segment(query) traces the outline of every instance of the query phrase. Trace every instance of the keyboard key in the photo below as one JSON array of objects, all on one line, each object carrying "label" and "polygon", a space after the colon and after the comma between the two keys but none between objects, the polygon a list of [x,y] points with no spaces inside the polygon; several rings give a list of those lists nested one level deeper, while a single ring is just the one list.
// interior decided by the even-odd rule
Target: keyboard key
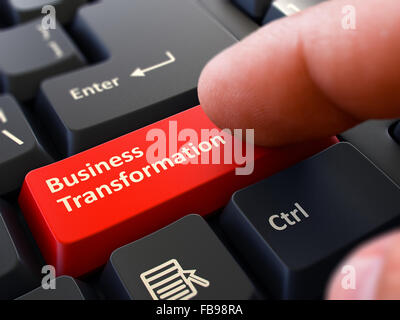
[{"label": "keyboard key", "polygon": [[266,24],[272,21],[283,17],[292,15],[296,13],[327,0],[276,0],[272,2],[271,6],[263,20],[263,24]]},{"label": "keyboard key", "polygon": [[72,28],[77,37],[83,37],[82,44],[88,43],[96,48],[95,52],[102,57],[111,57],[107,61],[87,69],[45,81],[42,87],[44,101],[38,105],[42,118],[45,119],[60,150],[63,154],[71,155],[172,115],[198,104],[197,91],[197,84],[200,73],[205,65],[214,55],[235,42],[234,38],[201,8],[190,1],[172,0],[117,0],[99,2],[81,9]]},{"label": "keyboard key", "polygon": [[221,224],[229,238],[265,287],[277,298],[287,298],[304,299],[321,297],[329,275],[332,270],[348,251],[361,241],[380,231],[397,225],[400,217],[400,189],[349,143],[340,143],[315,156],[300,163],[261,182],[235,193],[221,216]]},{"label": "keyboard key", "polygon": [[10,21],[14,24],[18,24],[39,17],[44,17],[48,12],[42,13],[43,8],[48,5],[54,6],[56,10],[56,18],[60,23],[65,24],[71,21],[74,16],[76,9],[80,6],[86,3],[86,0],[16,0],[1,0],[5,1],[5,5],[8,15]]},{"label": "keyboard key", "polygon": [[[191,212],[206,215],[224,206],[234,191],[299,161],[337,141],[332,139],[291,148],[271,149],[255,148],[253,157],[250,152],[252,145],[243,145],[241,140],[233,140],[231,136],[218,130],[198,106],[87,151],[48,166],[30,172],[25,179],[19,200],[26,219],[47,262],[55,266],[58,274],[66,274],[77,277],[104,264],[114,249],[147,235]],[[247,149],[246,163],[237,156]],[[236,175],[236,169],[249,170],[247,175]],[[168,150],[163,150],[167,145],[162,142],[168,140]]]},{"label": "keyboard key", "polygon": [[57,26],[56,30],[43,30],[41,24],[41,18],[31,22],[0,32],[0,47],[8,49],[6,50],[0,50],[0,78],[2,78],[2,90],[11,93],[19,100],[28,100],[34,98],[39,88],[40,82],[44,79],[59,73],[65,72],[84,65],[83,58],[63,30],[61,26]]},{"label": "keyboard key", "polygon": [[40,281],[40,271],[35,259],[31,254],[32,250],[27,243],[21,231],[21,227],[18,223],[16,213],[8,204],[0,199],[0,299],[13,299],[39,285]]},{"label": "keyboard key", "polygon": [[42,286],[30,292],[25,294],[16,300],[89,300],[94,298],[94,294],[88,286],[84,283],[71,277],[67,276],[62,276],[55,279],[55,289],[44,289]]},{"label": "keyboard key", "polygon": [[400,169],[399,165],[400,161],[400,148],[398,143],[392,136],[390,131],[398,120],[372,120],[363,123],[341,134],[341,138],[349,142],[353,145],[391,178],[396,184],[400,185]]},{"label": "keyboard key", "polygon": [[235,3],[241,8],[255,20],[259,22],[261,22],[261,21],[270,5],[271,0],[231,0]]},{"label": "keyboard key", "polygon": [[240,40],[242,39],[251,33],[257,30],[260,26],[235,6],[233,6],[231,0],[199,0],[199,3],[214,17],[226,28],[234,35],[236,39]]},{"label": "keyboard key", "polygon": [[51,158],[39,143],[34,134],[20,108],[15,100],[9,96],[0,96],[0,175],[3,179],[0,179],[0,195],[6,194],[20,188],[26,174],[33,169],[52,162]]},{"label": "keyboard key", "polygon": [[112,254],[102,276],[101,282],[111,298],[118,299],[151,300],[189,300],[196,299],[209,300],[214,299],[245,300],[256,298],[257,294],[254,287],[227,250],[201,216],[197,215],[188,215],[176,222],[148,236],[116,250]]}]

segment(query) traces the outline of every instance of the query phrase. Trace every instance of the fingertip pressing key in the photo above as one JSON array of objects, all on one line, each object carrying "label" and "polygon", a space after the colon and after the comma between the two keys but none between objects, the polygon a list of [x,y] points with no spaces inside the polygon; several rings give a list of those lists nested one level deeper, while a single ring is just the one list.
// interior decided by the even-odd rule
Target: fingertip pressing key
[{"label": "fingertip pressing key", "polygon": [[[400,3],[395,0],[388,0],[383,8],[379,0],[351,0],[349,1],[329,1],[292,16],[269,24],[223,52],[211,61],[203,71],[199,81],[198,91],[201,105],[209,116],[219,127],[238,128],[255,128],[257,144],[272,146],[289,144],[336,134],[341,132],[364,120],[372,118],[386,118],[399,116],[398,106],[400,101],[400,94],[395,88],[399,82],[400,63],[398,59],[400,48],[397,38]],[[346,5],[354,6],[356,16],[355,30],[343,28],[342,22],[343,14],[342,8]]]}]

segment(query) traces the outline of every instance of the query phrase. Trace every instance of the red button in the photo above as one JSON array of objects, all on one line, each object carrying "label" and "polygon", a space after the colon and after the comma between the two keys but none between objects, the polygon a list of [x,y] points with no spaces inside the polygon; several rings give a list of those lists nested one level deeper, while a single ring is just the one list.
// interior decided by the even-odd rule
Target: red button
[{"label": "red button", "polygon": [[[289,148],[275,149],[256,148],[252,158],[249,151],[247,165],[240,165],[240,154],[246,154],[246,145],[239,140],[228,135],[221,134],[198,106],[89,150],[48,166],[30,172],[25,179],[19,201],[25,217],[48,264],[55,265],[58,275],[67,274],[76,277],[88,272],[104,264],[113,250],[157,230],[187,214],[194,213],[206,215],[224,206],[234,191],[283,169],[337,142],[336,138]],[[254,164],[254,171],[249,175],[235,175],[235,168],[251,168]],[[219,154],[225,159],[224,163],[216,164]],[[206,135],[208,129],[214,129],[214,137]],[[187,162],[197,160],[199,164]],[[234,161],[229,164],[229,157]],[[155,159],[151,155],[160,157]]]}]

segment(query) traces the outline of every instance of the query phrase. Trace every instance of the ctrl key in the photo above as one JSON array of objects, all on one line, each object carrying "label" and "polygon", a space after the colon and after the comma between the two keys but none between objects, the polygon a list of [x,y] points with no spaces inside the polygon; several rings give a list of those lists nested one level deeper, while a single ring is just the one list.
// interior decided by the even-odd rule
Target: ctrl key
[{"label": "ctrl key", "polygon": [[321,297],[330,274],[346,253],[361,241],[376,233],[397,225],[400,220],[400,189],[354,147],[346,143],[339,143],[313,157],[256,184],[236,192],[221,216],[221,224],[231,242],[265,288],[273,297],[289,299],[309,299]]},{"label": "ctrl key", "polygon": [[257,294],[252,284],[201,216],[197,215],[189,215],[150,235],[118,249],[113,252],[103,272],[101,282],[108,298],[142,300],[183,300],[200,299],[204,300],[227,299],[238,300],[256,298]]}]

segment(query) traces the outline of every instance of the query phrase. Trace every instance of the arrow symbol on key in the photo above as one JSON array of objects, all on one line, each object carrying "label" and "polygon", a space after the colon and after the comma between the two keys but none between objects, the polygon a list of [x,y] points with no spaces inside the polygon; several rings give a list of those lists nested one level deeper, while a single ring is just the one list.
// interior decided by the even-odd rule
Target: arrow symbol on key
[{"label": "arrow symbol on key", "polygon": [[131,73],[130,77],[145,77],[147,72],[157,69],[172,63],[176,61],[175,57],[174,57],[170,51],[166,51],[165,53],[169,59],[166,61],[153,66],[149,67],[145,69],[138,68],[133,72]]}]

